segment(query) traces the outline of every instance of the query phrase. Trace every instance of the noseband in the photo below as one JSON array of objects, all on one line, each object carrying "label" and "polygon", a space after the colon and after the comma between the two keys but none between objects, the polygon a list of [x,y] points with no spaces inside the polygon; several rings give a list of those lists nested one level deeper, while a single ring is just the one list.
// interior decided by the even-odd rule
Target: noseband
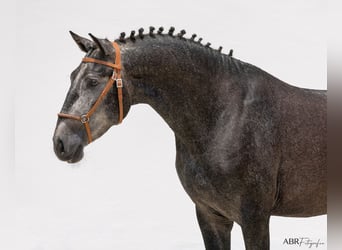
[{"label": "noseband", "polygon": [[121,77],[121,58],[119,45],[114,41],[112,44],[115,50],[115,62],[113,63],[92,58],[88,57],[83,58],[82,62],[87,63],[94,63],[101,64],[113,68],[113,74],[109,79],[105,87],[96,101],[89,111],[87,113],[80,116],[63,113],[58,113],[58,117],[72,119],[79,121],[84,125],[87,135],[88,139],[88,143],[92,142],[92,136],[90,127],[89,122],[90,118],[96,110],[113,85],[115,83],[116,83],[118,98],[119,113],[118,124],[122,123],[123,117],[123,96],[122,92],[123,84]]}]

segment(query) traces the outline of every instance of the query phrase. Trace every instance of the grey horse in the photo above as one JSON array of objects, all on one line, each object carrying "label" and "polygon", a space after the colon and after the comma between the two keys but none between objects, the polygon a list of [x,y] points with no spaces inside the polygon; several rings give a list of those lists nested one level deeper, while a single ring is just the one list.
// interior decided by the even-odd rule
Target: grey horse
[{"label": "grey horse", "polygon": [[[124,32],[116,42],[120,45],[123,86],[122,90],[123,118],[128,114],[131,105],[146,103],[156,110],[174,132],[176,141],[176,169],[180,180],[185,190],[195,204],[197,218],[207,250],[231,249],[230,234],[234,221],[241,226],[246,250],[269,250],[269,224],[270,216],[307,217],[326,214],[326,178],[327,156],[326,91],[298,88],[285,83],[253,65],[240,61],[232,56],[221,53],[221,48],[217,50],[211,48],[209,43],[203,46],[194,34],[191,38],[184,38],[185,30],[176,35],[172,26],[167,33],[161,27],[157,32],[151,27],[146,34],[142,28],[137,34],[133,31],[126,39]],[[87,112],[95,103],[112,74],[113,68],[100,64],[83,62],[71,73],[71,85],[62,109],[63,113],[81,115]],[[59,117],[53,139],[55,153],[61,161],[76,162],[82,159],[84,146],[88,144],[86,129],[78,120]],[[118,89],[113,86],[88,121],[94,141],[100,137],[113,125],[118,123],[119,116]],[[85,52],[87,57],[114,63],[117,54],[110,41],[92,36],[92,40],[70,33],[81,50]]]}]

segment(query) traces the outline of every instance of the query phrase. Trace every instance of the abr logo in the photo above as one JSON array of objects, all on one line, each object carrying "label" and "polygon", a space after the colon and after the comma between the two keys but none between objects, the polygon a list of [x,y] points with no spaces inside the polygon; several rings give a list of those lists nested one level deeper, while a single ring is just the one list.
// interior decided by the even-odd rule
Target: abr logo
[{"label": "abr logo", "polygon": [[291,245],[299,245],[299,238],[285,238],[283,244],[284,246],[284,244]]}]

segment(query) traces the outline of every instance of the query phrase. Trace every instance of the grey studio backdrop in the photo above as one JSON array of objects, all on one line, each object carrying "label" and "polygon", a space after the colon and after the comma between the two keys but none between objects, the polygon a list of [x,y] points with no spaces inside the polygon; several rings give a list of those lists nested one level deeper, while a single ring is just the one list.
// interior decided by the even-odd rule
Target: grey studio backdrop
[{"label": "grey studio backdrop", "polygon": [[[233,47],[235,58],[254,64],[286,82],[300,87],[326,89],[326,77],[325,6],[323,1],[300,1],[296,0],[278,1],[193,1],[166,1],[148,0],[104,1],[84,0],[80,1],[22,0],[17,6],[17,57],[26,60],[25,66],[19,69],[26,78],[17,85],[15,95],[15,155],[16,233],[15,250],[99,250],[126,249],[147,250],[204,249],[200,232],[195,216],[194,206],[179,182],[175,168],[175,145],[172,131],[156,112],[146,105],[134,106],[122,125],[112,128],[101,138],[87,147],[83,161],[72,166],[60,161],[53,154],[52,137],[58,112],[62,105],[70,83],[69,74],[79,64],[83,54],[73,42],[68,32],[70,30],[85,36],[90,32],[99,37],[117,38],[120,32],[144,27],[146,31],[150,25],[168,27],[175,26],[177,31],[187,29],[186,37],[196,33],[215,48],[223,45],[225,54]],[[297,247],[283,244],[285,238],[306,237],[324,242],[318,249],[327,249],[326,234],[326,215],[306,219],[275,217],[271,218],[271,249],[293,249]],[[232,249],[244,249],[240,227],[235,223],[232,236]]]}]

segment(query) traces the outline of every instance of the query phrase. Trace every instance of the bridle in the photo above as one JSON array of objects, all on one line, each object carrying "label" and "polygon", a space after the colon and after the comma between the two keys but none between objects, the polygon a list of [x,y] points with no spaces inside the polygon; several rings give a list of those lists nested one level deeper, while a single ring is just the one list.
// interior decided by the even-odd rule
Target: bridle
[{"label": "bridle", "polygon": [[80,121],[84,125],[87,135],[88,139],[88,143],[92,142],[92,137],[91,130],[89,124],[90,117],[91,117],[105,97],[110,90],[114,83],[116,83],[118,100],[119,112],[118,124],[122,123],[123,117],[123,96],[122,92],[123,84],[121,76],[121,60],[120,49],[119,45],[115,42],[112,43],[115,51],[115,59],[114,63],[109,62],[100,60],[93,58],[87,57],[83,58],[82,62],[87,63],[94,63],[101,64],[113,68],[113,74],[109,79],[105,87],[98,98],[94,104],[87,113],[79,116],[70,114],[62,113],[58,113],[58,117],[72,119]]}]

